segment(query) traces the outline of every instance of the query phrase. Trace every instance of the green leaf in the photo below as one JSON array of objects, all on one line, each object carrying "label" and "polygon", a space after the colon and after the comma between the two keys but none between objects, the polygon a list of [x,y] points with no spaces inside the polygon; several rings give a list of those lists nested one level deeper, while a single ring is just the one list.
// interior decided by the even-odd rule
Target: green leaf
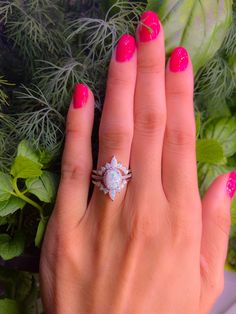
[{"label": "green leaf", "polygon": [[5,260],[9,260],[13,258],[22,254],[24,250],[25,243],[24,236],[21,234],[23,233],[17,233],[13,238],[11,237],[7,234],[0,234],[0,256]]},{"label": "green leaf", "polygon": [[36,151],[34,151],[29,142],[25,140],[22,140],[19,144],[17,150],[17,156],[22,156],[34,162],[39,163],[39,157]]},{"label": "green leaf", "polygon": [[5,298],[6,299],[0,299],[0,313],[3,314],[21,314],[20,308],[18,302],[15,300],[13,300]]},{"label": "green leaf", "polygon": [[19,209],[21,209],[25,206],[26,202],[12,195],[9,200],[4,202],[0,202],[0,217],[2,217],[6,216],[15,212]]},{"label": "green leaf", "polygon": [[224,156],[224,152],[222,146],[217,140],[213,139],[199,139],[201,140],[197,140],[196,147],[197,161],[200,162],[214,164],[220,164],[220,165],[224,164],[228,161],[227,160]]},{"label": "green leaf", "polygon": [[21,156],[17,156],[15,159],[11,168],[11,174],[16,178],[30,178],[40,176],[42,173],[42,169],[41,171],[42,165],[43,164],[37,163],[25,157]]},{"label": "green leaf", "polygon": [[166,48],[167,53],[170,54],[173,49],[178,46],[183,46],[187,49],[191,56],[195,72],[214,56],[216,52],[221,46],[232,20],[232,0],[207,0],[203,1],[197,0],[165,0],[159,5],[160,1],[154,0],[148,0],[147,10],[152,10],[157,12],[164,27],[165,32]]},{"label": "green leaf", "polygon": [[11,196],[11,194],[13,191],[12,183],[12,179],[11,179],[10,175],[6,174],[2,172],[0,172],[0,201],[4,201],[8,200]]},{"label": "green leaf", "polygon": [[225,157],[230,157],[236,153],[236,117],[229,117],[225,118],[218,118],[211,121],[211,123],[207,124],[207,126],[204,131],[204,137],[210,139],[216,139],[222,145],[224,152]]},{"label": "green leaf", "polygon": [[199,163],[198,166],[198,177],[200,189],[200,193],[202,197],[216,177],[222,174],[230,171],[231,169],[225,166],[207,164],[205,163]]},{"label": "green leaf", "polygon": [[57,184],[55,176],[51,173],[47,171],[43,171],[41,176],[36,178],[27,179],[26,181],[26,185],[29,192],[35,195],[42,201],[46,203],[53,203],[54,200],[56,195],[56,190]]},{"label": "green leaf", "polygon": [[47,224],[47,219],[43,218],[45,219],[41,219],[38,225],[37,231],[35,239],[35,245],[36,247],[40,247],[46,228]]}]

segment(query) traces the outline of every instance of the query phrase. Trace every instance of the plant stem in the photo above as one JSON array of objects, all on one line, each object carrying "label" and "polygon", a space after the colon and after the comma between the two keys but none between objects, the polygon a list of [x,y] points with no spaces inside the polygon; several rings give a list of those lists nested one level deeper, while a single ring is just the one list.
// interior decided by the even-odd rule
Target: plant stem
[{"label": "plant stem", "polygon": [[39,210],[40,216],[42,220],[44,218],[43,209],[41,206],[26,196],[18,189],[17,182],[17,178],[14,178],[13,181],[13,186],[17,196],[18,197],[25,201],[26,202]]}]

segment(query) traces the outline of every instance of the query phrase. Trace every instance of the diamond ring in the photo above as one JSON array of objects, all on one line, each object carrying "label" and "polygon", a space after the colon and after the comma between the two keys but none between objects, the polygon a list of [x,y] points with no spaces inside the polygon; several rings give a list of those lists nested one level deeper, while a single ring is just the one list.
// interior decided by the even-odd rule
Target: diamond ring
[{"label": "diamond ring", "polygon": [[108,194],[110,198],[114,201],[116,194],[117,193],[121,191],[125,186],[132,175],[131,176],[131,171],[120,163],[118,163],[116,157],[114,156],[111,161],[110,163],[107,163],[98,170],[93,170],[92,177],[92,183],[98,187],[104,194]]}]

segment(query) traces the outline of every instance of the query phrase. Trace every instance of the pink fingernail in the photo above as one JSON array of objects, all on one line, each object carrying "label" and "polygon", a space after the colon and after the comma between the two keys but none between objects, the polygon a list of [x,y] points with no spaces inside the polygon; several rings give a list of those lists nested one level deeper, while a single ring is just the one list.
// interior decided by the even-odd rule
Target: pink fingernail
[{"label": "pink fingernail", "polygon": [[82,84],[76,84],[75,86],[73,98],[73,105],[75,109],[81,108],[86,104],[88,97],[88,87],[86,85]]},{"label": "pink fingernail", "polygon": [[228,182],[227,183],[227,192],[230,197],[233,198],[236,191],[236,171],[234,171],[230,173]]},{"label": "pink fingernail", "polygon": [[118,42],[116,49],[116,60],[119,62],[123,62],[127,61],[131,59],[135,51],[135,41],[134,37],[128,34],[123,34],[125,35],[122,35]]},{"label": "pink fingernail", "polygon": [[188,64],[188,54],[186,49],[182,47],[176,47],[173,51],[171,55],[170,60],[169,67],[172,72],[181,72],[185,70],[187,68]]},{"label": "pink fingernail", "polygon": [[156,39],[160,31],[160,24],[158,16],[155,12],[151,11],[147,11],[143,13],[140,18],[140,23],[138,27],[139,39],[142,42],[146,42]]}]

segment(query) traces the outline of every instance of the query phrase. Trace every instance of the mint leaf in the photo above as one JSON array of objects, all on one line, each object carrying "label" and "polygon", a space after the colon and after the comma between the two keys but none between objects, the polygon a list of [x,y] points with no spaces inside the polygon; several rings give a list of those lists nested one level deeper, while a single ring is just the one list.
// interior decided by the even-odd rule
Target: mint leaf
[{"label": "mint leaf", "polygon": [[19,144],[17,150],[17,156],[21,156],[25,157],[30,160],[34,162],[39,163],[39,157],[37,153],[33,149],[28,141],[24,140],[22,140]]},{"label": "mint leaf", "polygon": [[0,299],[0,313],[3,314],[21,314],[20,307],[17,301],[15,300],[4,298],[6,299]]},{"label": "mint leaf", "polygon": [[38,225],[38,226],[35,239],[35,245],[36,247],[40,247],[46,228],[47,224],[47,219],[41,219]]},{"label": "mint leaf", "polygon": [[232,0],[216,1],[177,0],[168,0],[162,1],[152,0],[148,0],[147,10],[151,10],[157,12],[164,28],[166,48],[167,54],[170,54],[173,49],[178,46],[182,46],[187,49],[191,56],[195,72],[196,73],[200,67],[207,63],[215,54],[217,50],[221,47],[223,41],[232,21]]},{"label": "mint leaf", "polygon": [[12,195],[8,201],[4,202],[0,202],[0,217],[2,217],[6,216],[15,212],[19,209],[21,209],[25,206],[26,202]]},{"label": "mint leaf", "polygon": [[199,162],[201,162],[213,164],[225,164],[227,161],[225,157],[224,158],[224,153],[222,145],[216,140],[214,139],[199,139],[201,140],[197,140],[196,146],[197,160]]},{"label": "mint leaf", "polygon": [[2,172],[0,172],[0,201],[4,201],[9,199],[13,190],[12,184],[12,180],[10,176],[11,175],[6,174]]},{"label": "mint leaf", "polygon": [[54,201],[56,193],[56,189],[57,185],[56,178],[53,174],[47,171],[43,171],[41,176],[36,178],[31,178],[26,180],[26,184],[28,191],[36,196],[42,201],[46,203],[51,203]]},{"label": "mint leaf", "polygon": [[12,238],[7,234],[0,234],[0,256],[5,260],[9,260],[13,258],[22,254],[24,250],[25,243],[24,236],[21,234],[23,233],[18,233]]},{"label": "mint leaf", "polygon": [[21,156],[17,156],[14,161],[11,168],[11,174],[16,178],[28,178],[40,176],[42,173],[42,169],[41,171],[42,165],[43,164],[37,163],[25,157]]},{"label": "mint leaf", "polygon": [[236,117],[228,117],[226,118],[218,118],[213,120],[208,124],[207,125],[205,130],[204,131],[204,137],[208,138],[209,139],[216,139],[222,145],[224,152],[225,157],[230,157],[236,153]]}]

